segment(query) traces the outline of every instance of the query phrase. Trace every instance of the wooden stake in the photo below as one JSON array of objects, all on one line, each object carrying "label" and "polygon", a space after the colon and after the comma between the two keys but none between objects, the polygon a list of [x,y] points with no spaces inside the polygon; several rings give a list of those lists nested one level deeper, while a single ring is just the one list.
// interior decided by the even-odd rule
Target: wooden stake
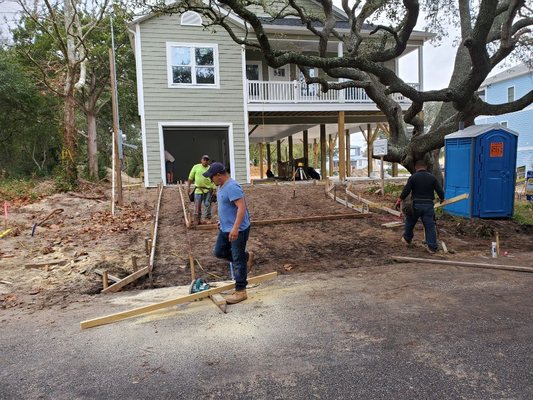
[{"label": "wooden stake", "polygon": [[135,272],[139,269],[137,263],[137,256],[132,256],[131,260],[132,262],[133,271]]},{"label": "wooden stake", "polygon": [[107,289],[109,285],[108,278],[108,271],[106,270],[104,270],[102,274],[103,288],[103,289]]},{"label": "wooden stake", "polygon": [[[235,283],[231,283],[225,285],[188,295],[182,296],[162,302],[140,307],[130,310],[108,315],[103,317],[88,320],[80,322],[80,328],[85,329],[111,323],[129,318],[176,305],[181,304],[208,297],[212,295],[233,289],[235,287]],[[277,272],[273,272],[255,277],[248,278],[248,282],[250,285],[273,279],[277,276]]]},{"label": "wooden stake", "polygon": [[384,190],[384,157],[382,156],[380,157],[381,161],[380,173],[381,181],[381,195],[383,196],[385,195]]},{"label": "wooden stake", "polygon": [[226,313],[226,309],[227,303],[225,299],[222,295],[218,294],[212,294],[214,295],[210,295],[209,297],[218,308],[224,313]]},{"label": "wooden stake", "polygon": [[500,255],[500,245],[499,234],[496,230],[495,234],[496,248],[496,252],[499,257]]}]

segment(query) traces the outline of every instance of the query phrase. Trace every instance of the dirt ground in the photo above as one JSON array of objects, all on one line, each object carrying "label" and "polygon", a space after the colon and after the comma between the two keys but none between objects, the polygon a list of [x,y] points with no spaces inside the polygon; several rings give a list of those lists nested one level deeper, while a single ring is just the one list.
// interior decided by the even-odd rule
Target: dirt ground
[{"label": "dirt ground", "polygon": [[[102,290],[102,279],[95,271],[108,270],[111,275],[123,277],[133,272],[132,256],[137,256],[140,267],[146,265],[145,238],[149,237],[156,204],[157,190],[131,186],[124,191],[125,206],[117,209],[116,216],[110,214],[109,187],[88,185],[78,192],[57,194],[43,198],[34,203],[14,202],[7,224],[14,229],[0,241],[0,308],[19,308],[31,311],[54,306],[65,307],[70,303],[89,301]],[[401,228],[383,228],[382,223],[400,220],[389,214],[376,212],[365,218],[252,227],[248,248],[256,254],[256,264],[252,272],[256,275],[273,271],[283,274],[295,274],[317,271],[328,271],[390,264],[392,255],[428,257],[422,244],[422,226],[416,226],[415,247],[407,248],[400,242]],[[188,239],[196,262],[197,275],[209,281],[229,279],[228,264],[211,255],[217,231],[185,230],[178,189],[174,186],[164,189],[160,216],[153,275],[152,279],[142,278],[122,290],[133,290],[189,284]],[[433,257],[466,261],[495,262],[513,265],[531,266],[533,227],[520,225],[508,220],[466,220],[443,215],[438,220],[440,237],[452,253],[440,253]],[[323,184],[283,185],[264,184],[244,187],[252,220],[348,213],[354,212],[325,196]],[[392,207],[395,198],[368,193],[368,185],[357,185],[355,190],[366,198]],[[507,255],[494,260],[490,258],[491,243],[497,230],[499,234],[502,254],[507,251]],[[32,236],[32,227],[41,221]],[[50,213],[59,209],[47,220],[42,222]]]}]

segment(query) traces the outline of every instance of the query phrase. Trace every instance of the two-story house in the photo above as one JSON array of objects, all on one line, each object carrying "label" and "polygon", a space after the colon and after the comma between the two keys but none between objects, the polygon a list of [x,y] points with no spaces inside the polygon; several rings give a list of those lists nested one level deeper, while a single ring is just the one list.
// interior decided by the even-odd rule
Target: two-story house
[{"label": "two-story house", "polygon": [[[180,15],[146,15],[130,23],[136,59],[139,113],[141,117],[145,186],[153,186],[165,181],[164,151],[168,150],[176,158],[175,178],[184,180],[193,164],[198,163],[203,153],[226,165],[234,178],[241,182],[250,182],[249,143],[274,144],[280,156],[280,143],[288,143],[290,147],[294,141],[319,140],[324,166],[327,135],[337,133],[339,122],[347,132],[362,124],[374,124],[385,121],[384,116],[363,90],[354,88],[323,93],[316,84],[306,84],[296,65],[286,65],[279,68],[270,68],[259,51],[236,44],[224,29],[208,30],[202,26],[202,17],[194,12],[188,11]],[[265,32],[275,34],[274,44],[280,48],[311,52],[317,49],[317,39],[296,19],[274,20],[264,17]],[[418,87],[423,86],[423,45],[433,34],[413,32],[406,53],[418,52],[418,82],[412,84]],[[347,16],[337,9],[337,27],[341,32],[349,29]],[[332,55],[343,55],[343,44],[332,40],[328,49]],[[237,30],[241,29],[244,36],[244,23],[237,16],[230,16],[227,20]],[[410,100],[394,95],[405,110],[410,104]],[[301,0],[304,7],[317,7],[315,0]],[[399,64],[396,59],[386,65],[396,71]],[[315,69],[311,74],[323,74]]]},{"label": "two-story house", "polygon": [[[525,64],[520,64],[493,76],[485,80],[480,87],[479,94],[487,103],[494,104],[499,104],[513,101],[523,96],[533,89],[533,71],[528,68]],[[531,104],[522,110],[516,112],[495,116],[483,116],[476,118],[476,124],[488,124],[499,123],[519,133],[518,139],[517,158],[517,166],[526,166],[526,170],[533,170],[533,106]]]}]

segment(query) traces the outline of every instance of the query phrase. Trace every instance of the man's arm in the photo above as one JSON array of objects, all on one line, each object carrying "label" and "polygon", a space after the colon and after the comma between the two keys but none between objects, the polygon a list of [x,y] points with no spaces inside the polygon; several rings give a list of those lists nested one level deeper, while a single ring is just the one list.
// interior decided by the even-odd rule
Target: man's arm
[{"label": "man's arm", "polygon": [[195,177],[195,167],[194,165],[189,174],[189,175],[187,183],[187,187],[189,191],[191,185],[194,181]]},{"label": "man's arm", "polygon": [[238,238],[239,228],[244,219],[246,211],[246,205],[244,199],[245,198],[240,198],[236,200],[234,200],[234,203],[237,208],[237,212],[235,221],[233,226],[229,234],[229,240],[232,241],[236,240]]},{"label": "man's arm", "polygon": [[400,195],[400,199],[403,200],[405,200],[412,190],[412,179],[413,175],[410,176],[408,180],[402,191]]},{"label": "man's arm", "polygon": [[445,194],[441,185],[438,179],[435,179],[435,188],[434,188],[438,195],[441,203],[442,202],[445,200]]}]

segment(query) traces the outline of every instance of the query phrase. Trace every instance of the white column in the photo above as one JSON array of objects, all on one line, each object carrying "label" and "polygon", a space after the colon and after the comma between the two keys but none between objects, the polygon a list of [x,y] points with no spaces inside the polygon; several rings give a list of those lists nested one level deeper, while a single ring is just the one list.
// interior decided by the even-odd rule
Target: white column
[{"label": "white column", "polygon": [[[338,57],[343,57],[343,43],[342,41],[338,43]],[[342,91],[339,91],[338,96],[340,102],[344,102],[345,97],[344,94],[345,93],[344,90],[340,90]],[[344,78],[340,78],[339,77],[338,82],[342,82]]]},{"label": "white column", "polygon": [[419,90],[422,91],[424,90],[423,68],[423,46],[418,47],[418,72]]}]

